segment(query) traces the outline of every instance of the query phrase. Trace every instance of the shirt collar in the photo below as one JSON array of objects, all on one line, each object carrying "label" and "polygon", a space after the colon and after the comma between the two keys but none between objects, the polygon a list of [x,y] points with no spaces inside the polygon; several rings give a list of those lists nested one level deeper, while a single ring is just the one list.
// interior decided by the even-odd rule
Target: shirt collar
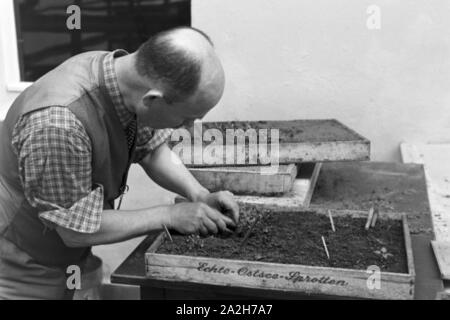
[{"label": "shirt collar", "polygon": [[115,110],[120,121],[124,129],[126,128],[135,117],[135,113],[132,112],[127,109],[124,102],[123,97],[120,91],[117,79],[117,77],[114,65],[114,59],[117,57],[123,56],[128,54],[128,52],[122,49],[118,49],[107,54],[104,60],[104,75],[106,88],[109,95],[113,103]]}]

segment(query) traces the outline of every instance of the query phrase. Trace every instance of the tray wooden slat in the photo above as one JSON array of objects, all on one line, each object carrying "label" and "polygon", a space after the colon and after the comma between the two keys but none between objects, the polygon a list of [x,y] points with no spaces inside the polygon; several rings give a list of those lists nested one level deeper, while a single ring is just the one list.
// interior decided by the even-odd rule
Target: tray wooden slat
[{"label": "tray wooden slat", "polygon": [[264,167],[260,166],[240,167],[220,167],[198,168],[190,168],[189,170],[200,183],[203,186],[212,192],[223,190],[227,190],[236,194],[259,195],[269,195],[282,194],[291,191],[295,179],[297,175],[297,165],[293,164],[287,165],[280,165],[276,173],[270,174],[264,174]]}]

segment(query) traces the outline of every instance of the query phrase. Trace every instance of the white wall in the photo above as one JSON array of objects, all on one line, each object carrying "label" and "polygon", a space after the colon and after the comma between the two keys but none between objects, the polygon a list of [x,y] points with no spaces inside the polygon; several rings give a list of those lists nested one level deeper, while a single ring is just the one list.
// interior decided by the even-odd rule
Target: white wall
[{"label": "white wall", "polygon": [[[327,0],[193,0],[193,26],[203,29],[211,36],[223,60],[227,76],[226,92],[219,106],[208,115],[206,119],[283,119],[306,118],[336,118],[365,136],[372,141],[372,160],[399,161],[399,143],[403,141],[418,142],[450,141],[450,1],[442,0],[424,1],[384,0],[347,0],[343,1]],[[381,30],[369,30],[366,25],[368,6],[374,4],[381,8]]]},{"label": "white wall", "polygon": [[[6,82],[5,61],[4,56],[3,43],[1,38],[2,36],[0,32],[0,121],[3,120],[9,107],[12,103],[15,98],[19,94],[16,92],[9,92],[6,87],[7,86]],[[1,18],[1,12],[0,14],[0,20]]]}]

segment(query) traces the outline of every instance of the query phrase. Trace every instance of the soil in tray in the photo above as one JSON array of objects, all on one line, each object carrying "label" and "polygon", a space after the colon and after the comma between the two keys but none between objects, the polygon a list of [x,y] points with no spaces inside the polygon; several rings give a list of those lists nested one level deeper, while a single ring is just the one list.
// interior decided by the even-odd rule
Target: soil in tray
[{"label": "soil in tray", "polygon": [[[368,231],[364,229],[366,219],[347,216],[334,218],[336,232],[331,231],[330,222],[328,216],[307,212],[290,212],[286,213],[269,213],[261,214],[243,246],[239,247],[257,216],[251,217],[245,221],[241,221],[236,231],[230,237],[214,236],[203,238],[196,236],[179,236],[173,237],[173,243],[166,239],[156,252],[182,255],[278,263],[366,270],[368,266],[376,265],[384,272],[407,273],[406,255],[404,245],[403,228],[400,220],[378,220],[376,226]],[[328,261],[322,242],[321,235],[325,238],[330,256]]]},{"label": "soil in tray", "polygon": [[[235,130],[240,129],[246,131],[249,129],[255,129],[258,135],[260,129],[267,129],[267,142],[270,142],[271,136],[270,129],[279,129],[279,143],[306,142],[323,142],[346,141],[360,140],[364,139],[335,120],[292,120],[290,121],[235,121],[213,122],[206,122],[202,124],[203,128],[203,132],[208,129],[219,129],[223,134],[224,143],[226,139],[226,130],[231,129]],[[193,136],[194,127],[187,128]],[[206,146],[212,142],[202,141]],[[172,142],[173,145],[178,142]]]}]

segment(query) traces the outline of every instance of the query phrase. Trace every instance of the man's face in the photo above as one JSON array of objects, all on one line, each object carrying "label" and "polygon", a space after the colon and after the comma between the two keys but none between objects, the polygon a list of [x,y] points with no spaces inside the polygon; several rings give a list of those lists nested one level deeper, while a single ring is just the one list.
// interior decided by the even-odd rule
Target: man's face
[{"label": "man's face", "polygon": [[181,101],[173,102],[163,97],[151,99],[142,99],[142,104],[137,110],[138,117],[140,122],[145,125],[156,129],[165,128],[178,128],[182,126],[188,127],[192,125],[195,120],[202,119],[213,106],[210,101],[203,101],[194,96]]},{"label": "man's face", "polygon": [[223,94],[224,88],[224,77],[222,69],[217,69],[219,70],[211,79],[203,82],[199,90],[191,96],[179,101],[171,101],[170,97],[163,96],[165,95],[149,97],[148,95],[143,97],[136,111],[139,121],[143,124],[156,129],[163,128],[177,128],[183,126],[188,127],[192,126],[193,122],[198,119],[202,119],[220,100]]},{"label": "man's face", "polygon": [[136,110],[140,123],[156,129],[169,128],[178,128],[182,126],[188,127],[192,126],[193,122],[198,119],[202,119],[220,100],[223,94],[225,85],[225,75],[219,60],[215,58],[204,64],[204,72],[197,91],[189,97],[175,101],[173,101],[171,96],[164,96],[164,90],[158,91],[157,89],[154,94],[150,94],[151,90],[142,98]]}]

